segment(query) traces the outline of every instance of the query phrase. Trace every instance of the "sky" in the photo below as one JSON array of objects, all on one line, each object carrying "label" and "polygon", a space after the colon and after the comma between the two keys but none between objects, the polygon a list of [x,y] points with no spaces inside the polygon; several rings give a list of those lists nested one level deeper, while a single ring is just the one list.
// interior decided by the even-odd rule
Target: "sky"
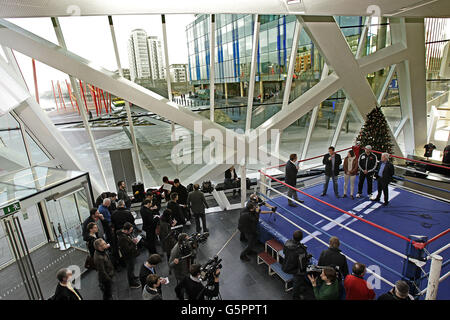
[{"label": "sky", "polygon": [[[117,66],[107,16],[86,16],[84,17],[65,17],[59,19],[68,50],[109,70],[117,70]],[[128,59],[127,41],[132,30],[139,28],[145,30],[149,36],[156,35],[162,40],[162,27],[160,15],[125,15],[121,16],[113,16],[117,41],[122,68],[128,68],[129,64]],[[166,15],[166,25],[168,44],[169,63],[188,63],[188,56],[185,27],[194,20],[194,15]],[[9,21],[47,40],[58,44],[50,18],[22,18],[20,19],[6,19]],[[51,81],[68,79],[68,76],[61,72],[37,61],[36,65],[39,91],[41,93],[52,89]],[[15,51],[15,55],[30,90],[34,94],[34,86],[31,59]]]}]

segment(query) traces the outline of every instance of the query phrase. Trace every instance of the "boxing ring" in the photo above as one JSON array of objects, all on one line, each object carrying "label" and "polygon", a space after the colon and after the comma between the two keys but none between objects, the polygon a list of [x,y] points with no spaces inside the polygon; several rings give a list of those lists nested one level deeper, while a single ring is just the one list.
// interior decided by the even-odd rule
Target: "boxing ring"
[{"label": "boxing ring", "polygon": [[[436,298],[440,300],[450,300],[450,282],[447,278],[450,274],[450,243],[450,203],[448,199],[436,197],[391,183],[389,187],[389,205],[385,207],[381,202],[373,202],[368,197],[354,198],[337,198],[330,193],[322,197],[323,181],[302,189],[294,188],[266,172],[271,167],[260,171],[260,197],[270,204],[278,208],[276,213],[260,215],[260,241],[264,243],[272,238],[284,244],[290,238],[295,230],[300,229],[304,234],[303,242],[313,256],[313,263],[317,263],[321,251],[327,248],[330,236],[337,236],[340,240],[342,253],[347,257],[350,274],[353,262],[363,262],[367,268],[366,279],[370,277],[377,296],[390,290],[398,279],[408,280],[416,299],[424,299],[427,292],[431,261],[437,265],[442,262],[438,289]],[[304,203],[292,200],[298,207],[288,207],[287,188],[295,189],[299,197]],[[344,182],[342,175],[338,180],[339,191],[341,196]],[[410,180],[395,175],[395,180]],[[450,190],[438,188],[442,192],[450,194]],[[355,190],[358,184],[358,176],[355,182]],[[273,187],[274,183],[283,188]],[[308,161],[321,156],[303,160]],[[436,272],[434,266],[431,275]],[[336,151],[342,152],[351,148]]]}]

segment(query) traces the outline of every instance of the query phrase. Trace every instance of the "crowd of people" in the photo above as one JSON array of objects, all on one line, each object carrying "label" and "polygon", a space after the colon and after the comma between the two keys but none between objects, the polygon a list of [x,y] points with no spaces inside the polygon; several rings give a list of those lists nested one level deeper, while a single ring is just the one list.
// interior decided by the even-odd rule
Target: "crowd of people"
[{"label": "crowd of people", "polygon": [[[202,300],[218,295],[220,269],[214,275],[214,280],[205,287],[200,278],[201,265],[195,263],[196,249],[183,229],[194,219],[196,232],[208,232],[205,211],[208,206],[205,197],[198,184],[193,184],[191,192],[177,179],[171,180],[163,176],[163,185],[158,189],[148,189],[138,211],[142,220],[142,229],[138,228],[134,217],[130,210],[132,204],[138,200],[129,195],[124,181],[118,181],[118,192],[104,192],[97,198],[96,207],[90,210],[90,216],[82,223],[83,237],[89,252],[85,267],[96,271],[99,285],[105,300],[113,299],[112,290],[115,274],[125,268],[127,274],[128,284],[131,289],[141,289],[143,300],[162,300],[162,285],[168,283],[168,277],[164,277],[156,270],[165,254],[170,273],[176,280],[175,294],[180,299]],[[284,245],[283,271],[293,275],[293,299],[309,299],[328,300],[333,299],[366,300],[375,299],[375,292],[364,278],[367,270],[363,263],[355,263],[350,274],[346,258],[339,249],[339,240],[336,236],[331,238],[327,249],[322,252],[318,260],[320,275],[306,271],[311,257],[302,243],[303,233],[298,229]],[[388,204],[388,185],[392,178],[394,169],[387,154],[382,154],[380,162],[371,151],[371,146],[366,146],[361,154],[356,150],[350,150],[343,162],[345,180],[343,197],[350,196],[353,200],[355,177],[359,173],[358,191],[355,197],[360,197],[366,179],[368,196],[372,196],[372,178],[376,177],[378,184],[378,195],[374,200],[380,200],[381,193],[384,193],[384,205]],[[257,254],[259,215],[264,214],[273,214],[278,209],[263,201],[255,192],[241,211],[238,226],[241,235],[240,240],[247,243],[239,258],[244,262],[250,261],[249,255]],[[335,196],[339,197],[337,178],[342,159],[332,146],[323,158],[325,169],[325,182],[322,195],[326,195],[330,178],[332,179]],[[81,294],[71,286],[71,272],[67,269],[62,269],[57,273],[58,285],[54,296],[55,300],[82,300]],[[378,297],[379,300],[406,300],[411,298],[408,284],[400,279],[391,291]],[[290,159],[287,163],[285,182],[295,189],[299,169],[296,154],[291,154]],[[238,179],[234,167],[230,167],[225,174],[225,186],[234,188]],[[140,267],[139,274],[135,275],[136,261],[140,248],[145,248],[148,252],[148,258]],[[290,198],[302,203],[294,189],[288,188],[288,206],[297,206]],[[159,241],[162,251],[158,253],[156,245]]]},{"label": "crowd of people", "polygon": [[[90,215],[82,224],[83,238],[89,253],[85,263],[85,268],[96,270],[98,282],[105,301],[113,298],[112,289],[115,275],[122,270],[126,269],[129,289],[142,289],[142,299],[147,300],[162,300],[162,285],[168,282],[168,277],[163,277],[156,271],[156,267],[162,260],[162,256],[166,255],[167,262],[177,282],[177,296],[181,298],[194,296],[190,290],[198,290],[202,284],[198,280],[198,265],[194,264],[195,254],[195,248],[189,241],[189,236],[183,232],[184,227],[190,225],[193,216],[197,233],[208,233],[205,211],[208,206],[205,197],[198,184],[193,185],[193,190],[189,193],[177,178],[172,181],[167,177],[163,177],[163,185],[158,189],[148,189],[142,202],[139,211],[142,222],[141,229],[136,225],[136,221],[130,209],[138,200],[128,194],[125,182],[120,180],[117,184],[118,192],[103,192],[96,200],[95,207],[90,210]],[[63,268],[57,275],[59,283],[53,297],[56,300],[82,300],[81,294],[71,286],[71,275],[69,270]],[[136,276],[136,259],[140,253],[141,249],[148,250],[149,257],[141,267]],[[191,252],[188,258],[184,257],[179,247],[185,248],[192,245]],[[158,238],[163,252],[158,253],[156,245]],[[216,291],[200,290],[207,296]],[[190,283],[191,280],[197,282],[193,287]],[[161,207],[165,200],[166,208]]]},{"label": "crowd of people", "polygon": [[[349,197],[354,200],[356,175],[359,175],[358,189],[356,194],[356,198],[360,198],[363,193],[364,182],[367,181],[367,195],[373,201],[380,201],[382,193],[384,197],[383,206],[389,205],[389,196],[388,185],[392,180],[394,173],[394,166],[389,160],[390,155],[382,152],[380,162],[372,151],[372,147],[368,145],[363,148],[356,146],[349,151],[343,162],[341,156],[336,152],[334,147],[330,146],[327,154],[324,155],[322,162],[325,166],[325,180],[321,196],[325,196],[327,193],[330,179],[332,179],[333,185],[333,190],[336,198],[340,198],[338,183],[338,177],[340,173],[340,167],[343,163],[344,179],[343,198]],[[303,204],[304,200],[299,200],[297,193],[295,190],[299,165],[296,153],[291,155],[285,167],[285,183],[293,188],[288,188],[287,196],[289,197],[288,201],[288,205],[294,207],[298,206],[289,198],[291,198]],[[373,178],[377,179],[378,195],[374,198],[372,192]]]},{"label": "crowd of people", "polygon": [[[329,241],[329,248],[322,251],[319,257],[317,266],[309,270],[311,256],[307,251],[307,247],[300,241],[304,238],[301,230],[296,230],[293,234],[292,239],[288,240],[283,247],[285,257],[282,266],[282,270],[287,273],[293,275],[293,298],[297,300],[337,300],[341,299],[350,300],[374,300],[376,297],[374,290],[369,282],[363,278],[365,277],[367,270],[366,266],[362,263],[357,262],[353,264],[352,273],[350,273],[345,255],[339,249],[340,243],[338,238],[333,236]],[[407,282],[403,280],[398,280],[393,289],[379,296],[377,300],[413,300],[413,298],[409,293],[409,286]]]}]

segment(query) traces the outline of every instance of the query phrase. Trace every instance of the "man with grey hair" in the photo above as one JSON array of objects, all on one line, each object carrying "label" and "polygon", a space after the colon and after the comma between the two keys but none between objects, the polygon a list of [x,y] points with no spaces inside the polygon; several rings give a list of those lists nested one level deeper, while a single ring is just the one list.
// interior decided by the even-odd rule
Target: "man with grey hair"
[{"label": "man with grey hair", "polygon": [[372,190],[373,172],[377,165],[377,159],[375,155],[371,152],[372,148],[369,144],[364,148],[365,152],[360,154],[358,161],[359,172],[358,193],[356,194],[356,198],[360,198],[362,194],[363,184],[364,186],[364,180],[367,179],[367,188],[368,196],[371,197],[372,195]]},{"label": "man with grey hair", "polygon": [[409,294],[409,290],[410,288],[407,282],[403,280],[398,280],[395,284],[395,286],[388,292],[378,297],[378,300],[392,300],[403,301],[414,300],[414,298]]},{"label": "man with grey hair", "polygon": [[387,206],[389,202],[388,186],[391,181],[394,174],[394,166],[389,161],[389,153],[382,153],[381,160],[377,168],[376,172],[376,176],[378,189],[378,193],[376,198],[371,201],[380,201],[381,197],[382,191],[384,195],[384,206]]},{"label": "man with grey hair", "polygon": [[130,211],[126,208],[126,205],[124,200],[119,200],[118,202],[116,211],[111,215],[111,220],[114,231],[121,230],[123,226],[126,222],[130,222],[134,227],[135,225],[135,220],[133,216]]}]

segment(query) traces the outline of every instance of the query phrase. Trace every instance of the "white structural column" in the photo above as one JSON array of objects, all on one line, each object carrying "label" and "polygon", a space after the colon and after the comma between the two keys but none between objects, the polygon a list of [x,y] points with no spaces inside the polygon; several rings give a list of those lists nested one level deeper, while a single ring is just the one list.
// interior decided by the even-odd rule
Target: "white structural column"
[{"label": "white structural column", "polygon": [[[81,117],[89,139],[93,153],[95,158],[104,184],[104,188],[108,189],[113,190],[113,187],[108,186],[106,178],[103,167],[100,160],[98,152],[96,147],[95,142],[88,120],[86,110],[87,106],[84,106],[84,100],[81,99],[77,84],[75,78],[69,74],[70,81],[76,97],[77,101],[79,101],[80,111]],[[51,19],[55,32],[57,39],[59,44],[62,48],[67,49],[63,34],[57,17],[52,17]]]},{"label": "white structural column", "polygon": [[[350,99],[346,98],[335,130],[334,135],[332,139],[331,146],[336,146],[337,141],[340,135],[342,127],[347,115],[350,104]],[[364,26],[361,32],[356,53],[355,55],[357,59],[361,57],[364,49],[366,45],[367,33],[369,26],[371,22],[371,17],[366,17],[365,25]],[[360,120],[363,120],[362,116]]]},{"label": "white structural column", "polygon": [[244,207],[245,203],[247,199],[247,195],[246,190],[247,190],[246,179],[246,165],[241,165],[240,168],[241,190],[241,207]]},{"label": "white structural column", "polygon": [[[166,29],[165,14],[161,15],[162,24],[163,44],[164,49],[165,65],[165,73],[168,93],[168,97],[169,101],[172,101],[173,99],[171,87],[170,70],[169,58],[168,54],[167,35]],[[171,120],[171,140],[174,147],[176,143],[175,127],[175,124],[173,120]],[[175,165],[176,169],[176,175],[179,176],[179,168],[178,164]],[[153,80],[153,76],[152,74],[152,78]]]},{"label": "white structural column", "polygon": [[396,69],[396,65],[392,65],[389,70],[388,74],[382,88],[381,88],[378,98],[377,96],[377,101],[378,105],[381,105],[382,101],[386,94],[388,90],[390,84],[392,80]]},{"label": "white structural column", "polygon": [[[319,105],[316,105],[313,110],[310,121],[308,125],[308,129],[306,138],[305,139],[305,143],[304,143],[300,160],[306,159],[306,155],[314,128],[317,120],[319,108]],[[321,81],[325,79],[328,75],[329,70],[328,66],[325,62],[324,64],[321,76]],[[304,162],[301,162],[300,165],[303,166]]]},{"label": "white structural column", "polygon": [[[130,105],[128,101],[125,101],[125,107],[130,130],[131,140],[134,150],[136,157],[136,161],[138,172],[138,176],[140,181],[144,182],[144,177],[142,168],[142,164],[140,159],[138,147],[136,138],[135,133],[133,121],[131,115]],[[123,77],[123,71],[121,65],[120,58],[118,50],[117,42],[115,34],[115,30],[112,18],[110,15],[108,18],[113,44],[116,60],[117,65],[120,77]]]},{"label": "white structural column", "polygon": [[[333,17],[329,16],[301,16],[297,19],[302,22],[306,31],[317,46],[329,65],[339,77],[342,82],[343,89],[347,97],[360,113],[365,120],[367,115],[377,104],[377,100],[366,78],[367,74],[363,73],[358,62],[353,55],[345,37]],[[393,133],[390,131],[395,154],[403,154],[397,142],[393,137]]]},{"label": "white structural column", "polygon": [[253,33],[253,38],[252,57],[250,74],[249,81],[248,98],[247,109],[246,120],[245,133],[248,134],[251,128],[251,121],[252,115],[255,80],[256,72],[258,61],[257,62],[258,43],[259,39],[260,21],[260,16],[255,14],[255,18]]},{"label": "white structural column", "polygon": [[[285,82],[285,87],[282,104],[282,109],[286,107],[289,103],[289,99],[291,91],[292,84],[295,66],[298,48],[298,44],[300,35],[301,34],[302,26],[300,22],[296,21],[294,32],[293,40],[291,48],[290,58],[289,63],[287,75]],[[280,130],[275,142],[275,148],[276,154],[279,154],[279,150],[282,131]]]},{"label": "white structural column", "polygon": [[209,43],[210,59],[209,75],[210,79],[210,119],[211,121],[215,121],[214,116],[214,105],[215,101],[214,97],[215,89],[215,51],[216,47],[215,40],[215,15],[211,13],[210,18]]},{"label": "white structural column", "polygon": [[[164,49],[165,65],[165,72],[167,87],[168,93],[168,97],[169,101],[172,101],[172,94],[170,76],[170,68],[168,55],[167,36],[166,29],[165,14],[161,15],[162,23],[163,45]],[[171,137],[173,142],[177,141],[176,140],[175,133],[175,125],[173,121],[171,119]],[[178,174],[178,166],[177,168],[177,176]],[[153,74],[152,77],[153,79]]]},{"label": "white structural column", "polygon": [[389,20],[391,26],[392,42],[408,46],[408,55],[407,60],[398,63],[396,68],[401,106],[402,116],[409,119],[403,128],[404,132],[405,146],[407,154],[413,154],[422,149],[427,140],[426,132],[428,132],[427,127],[426,83],[425,48],[424,43],[425,35],[423,18],[404,18],[394,19]]}]

